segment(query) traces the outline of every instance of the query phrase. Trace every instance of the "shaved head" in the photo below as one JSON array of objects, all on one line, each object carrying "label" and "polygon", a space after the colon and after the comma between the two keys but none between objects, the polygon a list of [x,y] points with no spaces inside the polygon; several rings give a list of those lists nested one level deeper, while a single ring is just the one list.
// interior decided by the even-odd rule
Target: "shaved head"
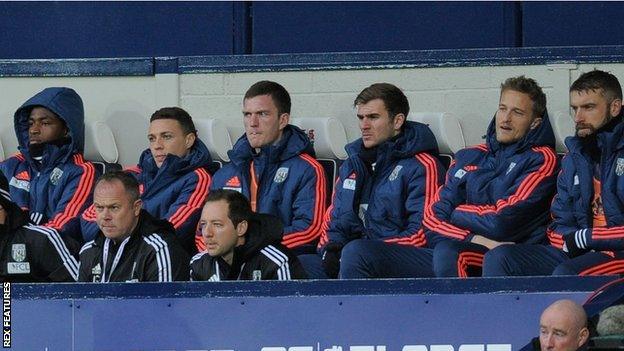
[{"label": "shaved head", "polygon": [[589,331],[587,327],[587,316],[583,308],[573,300],[565,300],[558,300],[545,309],[540,318],[540,342],[542,351],[575,351],[586,342],[589,336]]}]

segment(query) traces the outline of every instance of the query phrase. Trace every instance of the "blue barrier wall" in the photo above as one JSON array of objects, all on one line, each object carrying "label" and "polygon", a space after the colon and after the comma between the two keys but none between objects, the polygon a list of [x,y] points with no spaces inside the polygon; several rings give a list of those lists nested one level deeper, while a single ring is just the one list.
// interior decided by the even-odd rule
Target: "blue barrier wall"
[{"label": "blue barrier wall", "polygon": [[10,59],[21,58],[73,58],[195,55],[233,54],[234,42],[233,34],[235,7],[244,5],[231,2],[90,2],[0,2],[0,58]]},{"label": "blue barrier wall", "polygon": [[523,46],[529,47],[544,46],[618,45],[624,42],[624,33],[621,29],[624,12],[624,4],[620,2],[532,2],[522,2]]},{"label": "blue barrier wall", "polygon": [[551,46],[616,45],[623,43],[624,35],[619,29],[624,7],[622,3],[574,2],[332,2],[142,2],[4,2],[0,3],[0,59],[81,58],[179,56],[370,51]]},{"label": "blue barrier wall", "polygon": [[509,351],[518,349],[537,333],[539,316],[544,308],[558,298],[570,298],[583,303],[591,291],[616,278],[612,277],[549,277],[545,278],[435,279],[356,281],[235,282],[211,283],[75,284],[12,285],[12,347],[19,350],[45,349],[50,350],[210,350],[321,351],[325,350],[342,351],[425,351],[436,349],[430,345],[440,345],[437,351]]},{"label": "blue barrier wall", "polygon": [[256,2],[252,4],[253,22],[253,53],[318,52],[372,51],[497,47],[510,47],[519,46],[519,10],[515,2],[296,2]]}]

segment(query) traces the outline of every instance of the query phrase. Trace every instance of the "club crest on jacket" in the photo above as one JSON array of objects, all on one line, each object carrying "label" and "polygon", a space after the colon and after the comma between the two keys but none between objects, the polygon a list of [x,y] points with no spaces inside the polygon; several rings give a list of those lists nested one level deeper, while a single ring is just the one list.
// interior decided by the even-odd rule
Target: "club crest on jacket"
[{"label": "club crest on jacket", "polygon": [[615,172],[617,176],[622,176],[624,173],[624,158],[618,158],[616,163],[616,167]]},{"label": "club crest on jacket", "polygon": [[274,177],[274,182],[277,183],[282,183],[287,177],[289,172],[289,168],[285,167],[279,167]]}]

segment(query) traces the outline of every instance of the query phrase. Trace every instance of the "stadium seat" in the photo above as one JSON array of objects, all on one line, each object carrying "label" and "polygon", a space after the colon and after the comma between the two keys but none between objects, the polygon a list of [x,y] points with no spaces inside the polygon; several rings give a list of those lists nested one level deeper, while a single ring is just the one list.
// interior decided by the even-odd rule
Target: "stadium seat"
[{"label": "stadium seat", "polygon": [[5,156],[4,150],[1,139],[0,141],[0,161],[3,160],[4,160]]},{"label": "stadium seat", "polygon": [[198,135],[208,148],[213,159],[218,163],[220,168],[222,163],[217,160],[228,162],[230,161],[227,152],[232,149],[232,142],[227,129],[221,120],[206,118],[198,118],[193,121],[198,131]]},{"label": "stadium seat", "polygon": [[95,165],[102,174],[108,171],[121,169],[121,165],[117,163],[119,156],[116,142],[112,131],[108,125],[101,121],[90,122],[92,123],[87,122],[85,126],[85,144],[84,157]]},{"label": "stadium seat", "polygon": [[556,148],[559,153],[567,151],[565,144],[565,137],[571,136],[575,134],[575,129],[573,120],[568,111],[554,111],[552,118],[552,122],[555,134],[556,140]]},{"label": "stadium seat", "polygon": [[344,127],[340,121],[334,118],[291,118],[290,123],[304,130],[308,135],[314,146],[317,159],[324,169],[326,177],[327,201],[328,206],[331,202],[331,198],[335,181],[337,177],[338,171],[341,161],[347,158],[347,154],[344,148],[347,143],[347,137]]},{"label": "stadium seat", "polygon": [[456,152],[466,147],[466,143],[463,134],[462,128],[458,118],[453,114],[445,112],[419,112],[410,114],[409,120],[420,122],[429,126],[437,140],[440,153],[441,160],[447,170]]}]

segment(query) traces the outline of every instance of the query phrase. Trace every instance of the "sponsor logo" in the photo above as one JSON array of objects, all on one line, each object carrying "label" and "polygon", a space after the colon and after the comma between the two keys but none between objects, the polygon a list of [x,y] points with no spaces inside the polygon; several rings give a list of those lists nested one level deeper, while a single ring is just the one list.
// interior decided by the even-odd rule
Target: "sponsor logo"
[{"label": "sponsor logo", "polygon": [[511,162],[506,172],[506,175],[510,173],[516,165],[516,163],[515,162]]},{"label": "sponsor logo", "polygon": [[467,172],[463,169],[459,169],[455,172],[454,177],[455,177],[459,179],[463,178],[463,177]]},{"label": "sponsor logo", "polygon": [[238,177],[237,176],[233,176],[235,177],[230,178],[227,182],[225,186],[228,187],[241,187],[241,183]]},{"label": "sponsor logo", "polygon": [[356,186],[356,181],[357,180],[348,178],[343,181],[343,189],[351,190],[355,190]]},{"label": "sponsor logo", "polygon": [[95,282],[99,282],[101,278],[102,270],[100,264],[98,263],[91,271],[92,277],[92,281]]},{"label": "sponsor logo", "polygon": [[23,171],[14,176],[16,179],[21,180],[30,181],[30,177],[28,172],[27,171]]},{"label": "sponsor logo", "polygon": [[7,265],[7,272],[10,274],[26,274],[30,273],[30,266],[29,262],[8,262]]},{"label": "sponsor logo", "polygon": [[27,180],[20,180],[15,177],[12,177],[9,183],[10,185],[16,188],[21,189],[27,192],[29,192],[30,186],[30,182]]}]

